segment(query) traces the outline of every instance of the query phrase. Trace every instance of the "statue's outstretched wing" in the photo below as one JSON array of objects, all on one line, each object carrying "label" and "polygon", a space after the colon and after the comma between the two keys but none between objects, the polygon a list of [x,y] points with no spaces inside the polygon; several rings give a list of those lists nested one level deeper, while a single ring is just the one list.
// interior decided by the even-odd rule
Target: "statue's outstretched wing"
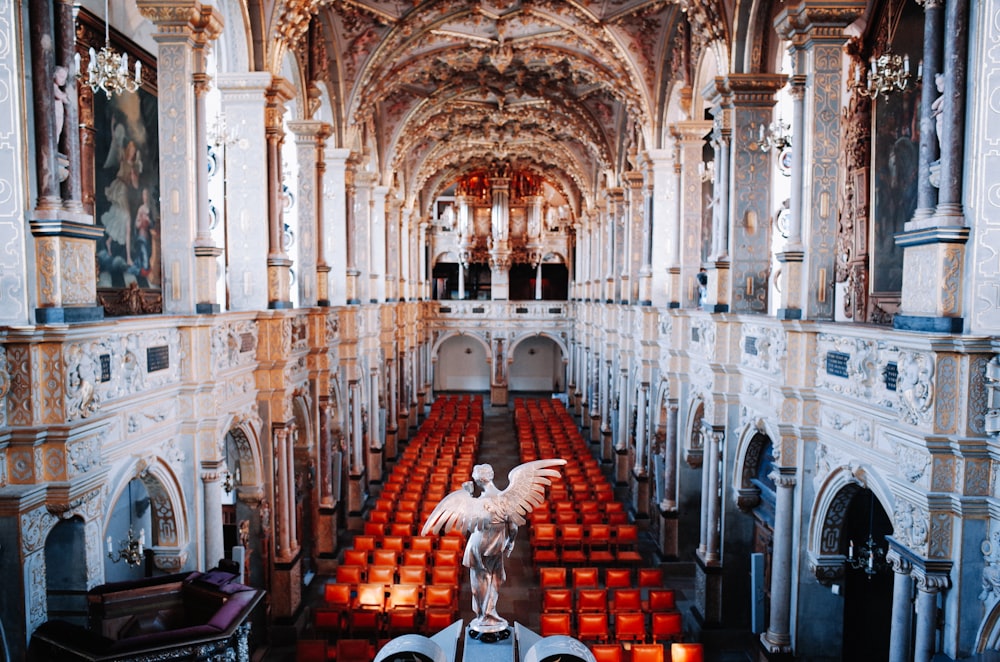
[{"label": "statue's outstretched wing", "polygon": [[421,535],[427,535],[431,533],[447,533],[453,530],[460,530],[464,533],[468,531],[473,523],[484,516],[483,503],[464,488],[452,492],[445,496],[431,512],[421,530]]},{"label": "statue's outstretched wing", "polygon": [[509,486],[493,499],[501,512],[512,519],[519,526],[526,524],[525,516],[545,501],[545,487],[551,484],[551,479],[560,477],[560,473],[555,467],[561,467],[568,462],[563,459],[544,459],[524,463],[511,470],[508,475]]}]

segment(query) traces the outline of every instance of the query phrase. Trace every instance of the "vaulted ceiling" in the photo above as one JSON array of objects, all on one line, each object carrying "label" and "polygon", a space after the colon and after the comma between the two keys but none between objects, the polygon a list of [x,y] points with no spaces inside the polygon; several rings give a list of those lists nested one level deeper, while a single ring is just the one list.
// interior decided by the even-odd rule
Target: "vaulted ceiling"
[{"label": "vaulted ceiling", "polygon": [[676,61],[686,49],[686,21],[679,5],[665,0],[600,0],[581,2],[558,0],[483,0],[479,2],[431,1],[332,0],[315,7],[315,16],[324,29],[329,81],[339,97],[347,146],[359,150],[369,168],[424,208],[462,175],[501,158],[516,168],[541,172],[548,182],[576,204],[590,204],[602,184],[614,186],[616,174],[639,167],[636,155],[652,145],[661,117],[657,114],[670,83],[684,75]]}]

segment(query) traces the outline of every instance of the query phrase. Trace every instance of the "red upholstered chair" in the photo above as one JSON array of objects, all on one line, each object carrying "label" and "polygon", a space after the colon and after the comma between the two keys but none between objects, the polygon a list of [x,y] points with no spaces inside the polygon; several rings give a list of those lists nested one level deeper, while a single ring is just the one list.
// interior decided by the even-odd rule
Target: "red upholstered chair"
[{"label": "red upholstered chair", "polygon": [[327,641],[324,639],[300,639],[296,641],[296,662],[327,662]]},{"label": "red upholstered chair", "polygon": [[595,658],[596,662],[624,662],[625,659],[623,647],[620,643],[610,643],[606,644],[594,644],[589,647]]},{"label": "red upholstered chair", "polygon": [[682,620],[680,611],[674,611],[670,612],[654,612],[651,617],[651,637],[654,642],[669,641],[676,641],[682,638]]},{"label": "red upholstered chair", "polygon": [[367,573],[367,583],[374,584],[390,585],[395,583],[396,575],[396,566],[390,565],[369,565]]},{"label": "red upholstered chair", "polygon": [[552,588],[543,590],[542,609],[542,613],[559,612],[566,612],[568,613],[573,611],[573,590],[565,588]]},{"label": "red upholstered chair", "polygon": [[565,567],[543,567],[539,569],[540,577],[540,588],[564,588],[568,587],[567,580],[567,572]]},{"label": "red upholstered chair", "polygon": [[458,551],[444,550],[440,550],[434,551],[433,564],[435,567],[442,566],[460,566],[460,555]]},{"label": "red upholstered chair", "polygon": [[457,586],[459,581],[461,566],[455,565],[449,565],[447,566],[435,566],[431,568],[431,583],[438,585]]},{"label": "red upholstered chair", "polygon": [[612,547],[612,530],[609,524],[595,523],[589,526],[587,542],[587,552],[589,563],[600,564],[609,564],[615,562],[615,557]]},{"label": "red upholstered chair", "polygon": [[361,550],[368,552],[374,551],[376,548],[376,537],[371,535],[359,535],[354,537],[353,546],[354,549]]},{"label": "red upholstered chair", "polygon": [[543,637],[559,635],[572,636],[571,617],[570,613],[553,612],[540,614],[540,630]]},{"label": "red upholstered chair", "polygon": [[611,611],[616,612],[642,611],[643,606],[641,593],[641,589],[633,589],[615,589],[612,594],[612,600]]},{"label": "red upholstered chair", "polygon": [[354,566],[342,565],[337,567],[335,576],[337,583],[352,585],[357,585],[365,581],[364,577],[366,568],[360,565]]},{"label": "red upholstered chair", "polygon": [[634,644],[632,647],[632,662],[664,662],[665,657],[664,648],[661,644]]},{"label": "red upholstered chair", "polygon": [[615,555],[617,562],[638,564],[643,562],[643,557],[637,552],[638,536],[638,526],[634,524],[621,524],[616,527],[615,546]]},{"label": "red upholstered chair", "polygon": [[415,536],[410,539],[410,551],[421,551],[429,553],[433,552],[435,543],[434,537],[429,536]]},{"label": "red upholstered chair", "polygon": [[577,612],[581,613],[586,612],[608,612],[608,606],[607,590],[602,588],[588,588],[584,589],[579,589],[577,595]]},{"label": "red upholstered chair", "polygon": [[615,612],[614,621],[615,637],[620,641],[633,641],[644,642],[646,639],[646,627],[645,614],[639,611],[622,611],[620,612]]},{"label": "red upholstered chair", "polygon": [[671,589],[650,589],[648,593],[648,599],[646,603],[646,611],[651,612],[664,612],[676,610],[676,605],[675,592]]},{"label": "red upholstered chair", "polygon": [[531,548],[533,561],[537,564],[552,563],[559,563],[559,554],[557,548],[557,528],[555,524],[546,522],[542,522],[533,525],[531,529],[532,535],[532,543]]},{"label": "red upholstered chair", "polygon": [[672,643],[670,647],[670,656],[671,662],[702,662],[704,658],[703,644],[699,643]]},{"label": "red upholstered chair", "polygon": [[368,662],[372,659],[374,652],[368,639],[339,639],[336,644],[336,651],[335,660],[338,662]]},{"label": "red upholstered chair", "polygon": [[455,619],[457,615],[457,610],[456,592],[454,586],[438,585],[429,585],[425,587],[424,597],[425,619],[425,631],[434,633],[450,625]]},{"label": "red upholstered chair", "polygon": [[581,613],[577,614],[577,638],[584,642],[606,642],[610,638],[608,620],[608,615],[605,610],[604,612]]},{"label": "red upholstered chair", "polygon": [[394,566],[398,564],[399,557],[397,552],[393,550],[383,549],[377,549],[372,552],[371,561],[371,565]]},{"label": "red upholstered chair", "polygon": [[401,565],[416,565],[425,566],[427,565],[429,556],[427,551],[414,551],[412,549],[404,552],[401,559]]},{"label": "red upholstered chair", "polygon": [[638,584],[640,588],[663,588],[663,577],[661,568],[657,567],[644,567],[638,569]]},{"label": "red upholstered chair", "polygon": [[597,567],[581,567],[572,569],[573,587],[577,589],[586,588],[597,588],[599,585],[599,571]]},{"label": "red upholstered chair", "polygon": [[398,584],[391,586],[386,604],[386,624],[388,633],[405,633],[417,631],[417,623],[420,610],[420,589],[418,585],[408,585]]},{"label": "red upholstered chair", "polygon": [[368,552],[364,550],[354,549],[346,549],[344,552],[344,557],[341,565],[350,565],[363,566],[368,563]]},{"label": "red upholstered chair", "polygon": [[607,568],[605,571],[605,585],[607,589],[622,588],[629,588],[633,587],[632,568]]},{"label": "red upholstered chair", "polygon": [[576,565],[584,564],[588,562],[587,554],[584,548],[584,529],[582,524],[567,524],[560,524],[560,536],[559,540],[560,560],[563,564]]},{"label": "red upholstered chair", "polygon": [[412,584],[421,585],[426,583],[427,575],[426,566],[418,565],[403,565],[398,568],[398,580],[400,584]]}]

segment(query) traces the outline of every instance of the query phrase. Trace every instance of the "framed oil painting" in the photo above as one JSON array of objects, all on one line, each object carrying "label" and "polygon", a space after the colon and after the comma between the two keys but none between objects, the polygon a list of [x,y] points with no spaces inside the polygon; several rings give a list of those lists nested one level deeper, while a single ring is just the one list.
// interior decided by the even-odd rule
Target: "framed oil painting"
[{"label": "framed oil painting", "polygon": [[96,255],[98,296],[108,316],[162,312],[160,249],[158,118],[156,83],[156,63],[153,57],[112,29],[110,33],[110,45],[117,53],[127,53],[131,71],[134,61],[142,62],[142,83],[135,92],[123,92],[109,97],[103,90],[92,91],[85,81],[90,49],[98,51],[104,46],[104,22],[82,8],[77,17],[77,46],[84,76],[78,84],[80,104],[84,207],[94,214],[95,224],[104,229],[104,236],[97,242]]},{"label": "framed oil painting", "polygon": [[912,219],[917,205],[919,126],[921,83],[916,73],[922,56],[923,11],[917,6],[914,11],[907,10],[901,15],[892,46],[893,52],[910,57],[911,73],[906,89],[878,95],[872,102],[872,154],[871,187],[872,194],[870,231],[871,269],[870,286],[873,299],[899,300],[903,277],[903,249],[895,244],[895,235],[904,231],[904,224]]}]

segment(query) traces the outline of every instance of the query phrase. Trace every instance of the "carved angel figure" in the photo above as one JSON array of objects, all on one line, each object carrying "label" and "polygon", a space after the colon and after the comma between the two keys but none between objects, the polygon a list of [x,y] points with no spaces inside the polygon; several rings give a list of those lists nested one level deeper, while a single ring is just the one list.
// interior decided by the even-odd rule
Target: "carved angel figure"
[{"label": "carved angel figure", "polygon": [[500,584],[505,580],[504,557],[512,552],[518,527],[526,523],[525,516],[545,500],[545,487],[551,484],[551,479],[560,476],[557,467],[567,464],[564,459],[548,459],[523,463],[508,473],[509,486],[501,491],[493,484],[494,472],[490,464],[475,465],[472,472],[473,481],[482,489],[479,497],[474,496],[475,489],[472,481],[466,482],[462,489],[452,492],[439,502],[429,516],[422,529],[422,535],[458,530],[469,534],[462,564],[470,569],[473,609],[475,617],[470,624],[470,636],[487,641],[496,641],[504,637],[509,623],[496,612]]}]

